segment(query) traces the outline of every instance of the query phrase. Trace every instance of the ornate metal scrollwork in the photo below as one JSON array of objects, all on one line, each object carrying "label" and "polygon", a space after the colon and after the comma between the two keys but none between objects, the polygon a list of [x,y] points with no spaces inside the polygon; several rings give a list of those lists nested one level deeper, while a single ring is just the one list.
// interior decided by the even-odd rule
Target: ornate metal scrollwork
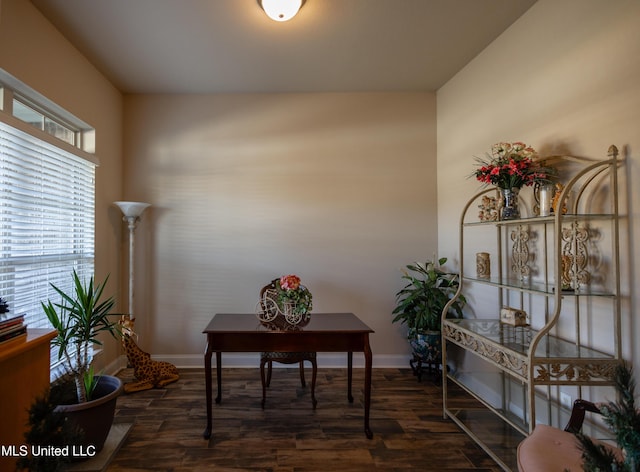
[{"label": "ornate metal scrollwork", "polygon": [[614,375],[616,362],[604,363],[580,364],[565,362],[560,362],[547,365],[536,365],[535,382],[551,383],[555,381],[582,383],[597,381],[610,382]]},{"label": "ornate metal scrollwork", "polygon": [[576,290],[590,282],[590,274],[586,269],[588,262],[587,242],[589,241],[589,233],[587,229],[580,226],[579,221],[573,221],[569,227],[562,229],[562,253],[561,257],[562,267],[562,286],[566,289],[570,288]]},{"label": "ornate metal scrollwork", "polygon": [[512,249],[512,271],[522,279],[523,278],[529,275],[531,270],[528,264],[529,258],[529,247],[528,243],[530,238],[529,232],[522,225],[518,225],[517,228],[512,231],[510,237],[513,242]]},{"label": "ornate metal scrollwork", "polygon": [[513,351],[498,344],[489,341],[485,338],[467,332],[447,324],[443,324],[443,332],[445,337],[468,350],[472,351],[491,361],[507,370],[525,378],[528,376],[528,364],[525,357],[517,354]]}]

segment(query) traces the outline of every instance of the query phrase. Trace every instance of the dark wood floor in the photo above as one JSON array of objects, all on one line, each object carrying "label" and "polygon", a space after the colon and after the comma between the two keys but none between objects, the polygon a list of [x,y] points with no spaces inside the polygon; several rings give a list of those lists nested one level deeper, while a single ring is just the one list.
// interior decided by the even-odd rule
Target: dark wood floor
[{"label": "dark wood floor", "polygon": [[[364,436],[362,398],[363,370],[354,368],[354,404],[348,404],[346,397],[346,369],[319,369],[316,389],[317,409],[313,410],[308,389],[301,389],[297,369],[275,369],[265,408],[261,409],[261,385],[259,369],[223,369],[223,402],[213,407],[214,426],[212,438],[208,441],[202,438],[206,420],[204,393],[204,374],[202,369],[181,370],[181,380],[161,390],[150,390],[121,396],[118,400],[116,422],[134,424],[123,446],[109,466],[107,471],[280,471],[285,472],[350,471],[440,471],[444,470],[497,472],[501,469],[451,421],[442,419],[441,389],[437,380],[428,378],[418,382],[409,369],[373,369],[371,423],[374,436],[371,441]],[[132,372],[128,368],[119,375],[125,382],[132,379]],[[306,379],[310,381],[310,368]]]}]

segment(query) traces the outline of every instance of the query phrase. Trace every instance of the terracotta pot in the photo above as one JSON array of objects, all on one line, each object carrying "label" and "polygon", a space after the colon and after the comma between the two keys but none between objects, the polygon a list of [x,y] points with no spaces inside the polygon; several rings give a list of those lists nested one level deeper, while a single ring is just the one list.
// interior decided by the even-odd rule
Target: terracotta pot
[{"label": "terracotta pot", "polygon": [[93,395],[94,399],[84,403],[65,405],[58,405],[55,411],[64,412],[68,419],[73,422],[84,431],[84,439],[81,445],[86,450],[91,447],[96,449],[90,451],[96,453],[102,450],[112,424],[115,412],[116,400],[123,390],[123,386],[122,381],[118,378],[113,376],[101,375]]}]

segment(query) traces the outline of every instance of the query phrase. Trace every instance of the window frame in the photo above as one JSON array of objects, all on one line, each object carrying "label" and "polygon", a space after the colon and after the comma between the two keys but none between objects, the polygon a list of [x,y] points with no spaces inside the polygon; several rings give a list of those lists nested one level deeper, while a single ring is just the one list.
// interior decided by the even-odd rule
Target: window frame
[{"label": "window frame", "polygon": [[[68,242],[57,248],[61,251],[69,251],[68,255],[53,256],[44,252],[30,257],[36,266],[45,264],[48,258],[58,258],[62,266],[55,284],[67,292],[72,288],[71,267],[78,264],[84,267],[84,277],[93,276],[95,272],[95,207],[96,189],[95,174],[99,161],[93,153],[95,145],[95,130],[38,93],[0,69],[0,123],[15,131],[9,144],[5,143],[4,149],[0,149],[0,166],[9,167],[22,159],[39,146],[44,150],[41,159],[50,159],[49,151],[68,160],[65,169],[77,165],[83,177],[72,177],[84,179],[80,184],[90,189],[90,195],[78,198],[85,198],[82,208],[87,208],[87,202],[91,208],[88,212],[81,210],[88,219],[84,231],[84,242],[90,234],[91,243],[84,243],[85,249],[89,248],[89,253],[71,250]],[[47,282],[47,295],[37,302],[22,289],[23,297],[30,298],[29,302],[15,303],[16,297],[21,297],[20,293],[2,293],[4,289],[0,289],[0,297],[8,299],[11,308],[17,307],[19,311],[11,310],[11,316],[22,313],[20,306],[25,306],[37,313],[26,314],[25,321],[34,328],[51,326],[39,304],[50,299],[55,303],[59,301],[60,297]],[[32,109],[47,119],[72,131],[75,137],[72,144],[13,115],[13,106],[14,100]],[[0,194],[4,202],[0,200],[0,228],[13,226],[10,220],[4,217],[11,214],[8,204],[11,193]],[[57,348],[53,345],[50,359],[52,380],[60,374]],[[27,134],[29,138],[23,142],[34,143],[28,152],[16,151],[12,149]],[[48,162],[49,178],[42,174],[42,179],[54,184],[50,187],[54,189],[58,179],[51,177],[52,165],[54,173],[57,167],[56,163]],[[5,286],[11,291],[11,273],[9,268],[6,278],[0,270],[0,287]],[[3,260],[1,266],[6,268],[16,264],[17,258],[10,262],[4,247],[2,247]],[[20,177],[23,170],[0,169],[3,174],[8,173]],[[33,279],[34,291],[39,279],[40,283],[37,297],[44,293],[39,276]],[[78,215],[72,216],[68,213],[59,220],[69,224]],[[24,170],[25,175],[38,175],[39,170]],[[6,235],[3,232],[0,236],[0,244],[4,244]],[[7,136],[13,131],[6,131],[3,126],[2,135]],[[63,281],[60,275],[63,270],[68,282]],[[46,195],[49,187],[44,185],[42,194]],[[9,180],[6,188],[11,190],[13,183]],[[66,199],[68,194],[64,193],[62,197],[58,194],[57,198]],[[70,232],[62,229],[59,234],[67,234]],[[65,266],[70,263],[67,277]],[[33,164],[39,158],[34,155]],[[15,157],[11,157],[11,153],[17,153]],[[62,190],[63,183],[57,189]]]}]

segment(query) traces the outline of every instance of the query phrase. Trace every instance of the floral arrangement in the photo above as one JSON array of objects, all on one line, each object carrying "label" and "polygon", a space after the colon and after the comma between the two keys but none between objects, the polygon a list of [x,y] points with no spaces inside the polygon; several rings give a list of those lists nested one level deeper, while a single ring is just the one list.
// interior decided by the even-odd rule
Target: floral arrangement
[{"label": "floral arrangement", "polygon": [[477,159],[479,166],[472,174],[476,179],[484,184],[491,184],[503,189],[520,188],[524,186],[530,186],[537,182],[548,182],[553,170],[544,166],[537,160],[538,154],[533,148],[521,142],[508,143],[501,142],[493,145],[488,160]]},{"label": "floral arrangement", "polygon": [[293,313],[304,315],[309,313],[312,308],[312,295],[306,287],[302,285],[299,277],[294,274],[281,276],[276,283],[276,287],[278,299],[278,303],[282,308],[286,305],[292,306]]}]

